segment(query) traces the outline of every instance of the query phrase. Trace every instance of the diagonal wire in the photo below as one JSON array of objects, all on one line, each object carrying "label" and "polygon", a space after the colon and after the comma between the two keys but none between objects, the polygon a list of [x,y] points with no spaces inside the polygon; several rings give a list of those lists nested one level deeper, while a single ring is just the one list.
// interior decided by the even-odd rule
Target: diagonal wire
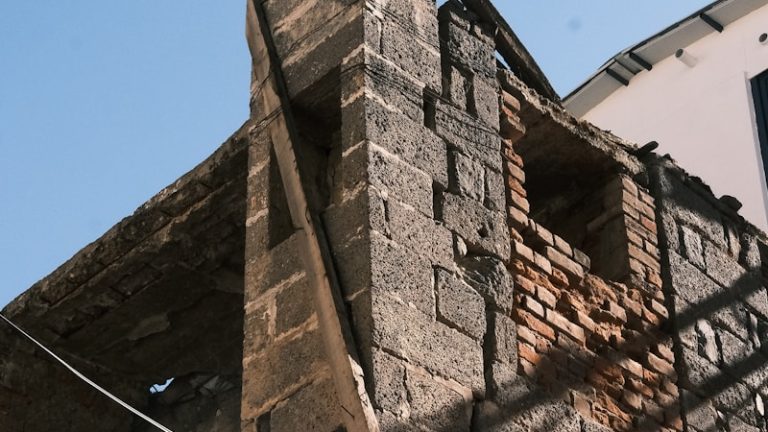
[{"label": "diagonal wire", "polygon": [[0,313],[0,318],[25,337],[52,357],[77,377],[127,410],[164,432],[174,432],[161,424],[142,413],[117,397],[88,378],[50,350],[3,315]]}]

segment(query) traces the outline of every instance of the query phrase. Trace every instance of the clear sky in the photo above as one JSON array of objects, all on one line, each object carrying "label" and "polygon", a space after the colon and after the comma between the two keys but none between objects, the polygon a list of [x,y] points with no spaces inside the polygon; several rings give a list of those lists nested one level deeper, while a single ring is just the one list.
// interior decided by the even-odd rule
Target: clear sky
[{"label": "clear sky", "polygon": [[[51,271],[163,188],[210,154],[247,119],[250,66],[244,35],[244,0],[210,1],[135,0],[124,2],[85,0],[75,1],[0,1],[0,307]],[[656,32],[708,3],[701,0],[496,0],[497,5],[562,96],[569,92],[616,52]]]}]

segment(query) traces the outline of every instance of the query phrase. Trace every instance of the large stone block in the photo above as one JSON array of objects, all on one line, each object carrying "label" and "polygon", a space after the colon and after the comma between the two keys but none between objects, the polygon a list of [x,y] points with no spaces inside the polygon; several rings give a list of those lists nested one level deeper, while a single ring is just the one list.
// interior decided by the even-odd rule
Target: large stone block
[{"label": "large stone block", "polygon": [[371,395],[374,406],[391,412],[398,415],[402,415],[408,413],[407,398],[407,391],[405,385],[405,370],[403,361],[378,350],[374,350],[371,354],[372,375],[366,380],[369,387],[372,387]]},{"label": "large stone block", "polygon": [[443,324],[414,308],[387,294],[367,295],[359,295],[352,303],[352,308],[358,340],[362,351],[374,346],[401,358],[407,359],[411,364],[422,367],[446,379],[451,379],[472,390],[475,395],[483,395],[485,391],[483,368],[483,351],[479,342]]},{"label": "large stone block", "polygon": [[362,235],[364,231],[373,230],[388,235],[389,228],[387,218],[387,211],[385,206],[382,192],[372,186],[364,186],[353,191],[346,192],[342,202],[329,206],[322,215],[323,222],[332,247],[343,245],[358,236]]},{"label": "large stone block", "polygon": [[441,100],[436,100],[432,119],[427,119],[434,125],[436,134],[445,139],[450,147],[455,149],[497,171],[502,172],[501,140],[498,134],[478,119]]},{"label": "large stone block", "polygon": [[[664,212],[671,220],[673,219],[686,226],[693,228],[708,240],[724,248],[726,238],[721,215],[709,200],[687,185],[674,173],[666,170],[659,178],[660,192],[664,197]],[[677,241],[677,237],[668,237],[672,240]]]},{"label": "large stone block", "polygon": [[702,431],[713,431],[717,430],[717,413],[712,405],[709,401],[702,400],[688,390],[682,390],[681,394],[682,402],[682,409],[687,421],[688,425],[695,427],[696,430]]},{"label": "large stone block", "polygon": [[326,378],[317,382],[312,383],[285,401],[277,405],[271,413],[269,421],[271,432],[320,431],[327,431],[338,430],[342,427],[341,407],[336,396],[334,384],[330,378]]},{"label": "large stone block", "polygon": [[[417,124],[424,125],[425,121],[424,106],[424,84],[380,55],[380,50],[367,45],[364,49],[360,49],[345,59],[341,71],[341,104],[344,109],[358,99],[365,97],[380,101],[388,110],[399,112]],[[361,133],[365,125],[366,118],[359,116],[358,111],[353,110],[343,113],[344,119],[341,130],[355,132],[351,129],[358,129]],[[347,145],[353,145],[359,141],[356,134],[349,135],[345,134],[342,141]],[[353,138],[351,144],[348,137]],[[364,86],[366,91],[360,91]]]},{"label": "large stone block", "polygon": [[370,184],[388,196],[392,196],[424,213],[427,217],[433,217],[433,197],[432,178],[426,172],[408,164],[400,158],[382,147],[370,142],[361,142],[342,157],[342,176],[345,187],[349,190],[353,189],[361,183]]},{"label": "large stone block", "polygon": [[693,264],[700,268],[705,268],[704,255],[704,249],[701,238],[696,232],[685,226],[680,226],[680,231],[682,240],[683,252],[684,256]]},{"label": "large stone block", "polygon": [[357,128],[345,128],[345,141],[350,143],[355,144],[367,139],[399,158],[404,162],[427,173],[432,177],[432,181],[442,188],[446,188],[448,183],[448,171],[447,150],[446,143],[421,123],[418,123],[401,113],[384,106],[380,102],[366,96],[359,98],[344,108],[346,115],[352,116],[355,111],[364,122]]},{"label": "large stone block", "polygon": [[441,73],[441,59],[437,33],[421,36],[412,31],[413,26],[395,19],[385,18],[382,26],[381,49],[383,56],[389,60],[437,93],[441,93],[442,78]]},{"label": "large stone block", "polygon": [[513,313],[514,309],[513,287],[513,283],[508,271],[501,260],[490,257],[473,256],[466,258],[459,263],[464,270],[466,282],[481,294],[489,304],[509,314]]},{"label": "large stone block", "polygon": [[254,301],[269,289],[299,273],[303,272],[302,263],[299,253],[301,233],[296,233],[261,257],[249,259],[246,263],[245,270],[245,297],[246,303]]},{"label": "large stone block", "polygon": [[474,199],[483,203],[485,192],[485,169],[483,165],[458,152],[454,151],[450,153],[450,177],[450,191],[456,194]]},{"label": "large stone block", "polygon": [[704,258],[707,274],[720,284],[726,287],[736,287],[747,274],[747,270],[740,266],[736,259],[729,256],[728,252],[715,246],[709,242],[705,242],[704,253]]},{"label": "large stone block", "polygon": [[477,201],[448,193],[443,193],[438,196],[438,204],[439,214],[446,227],[462,237],[470,252],[485,255],[493,255],[505,260],[509,258],[511,250],[509,238],[509,231],[503,213],[492,211],[486,208]]},{"label": "large stone block", "polygon": [[485,301],[480,294],[454,275],[442,269],[436,269],[436,290],[438,318],[443,321],[478,340],[482,340],[486,330],[486,320]]},{"label": "large stone block", "polygon": [[489,319],[492,323],[489,327],[492,331],[490,342],[490,354],[494,362],[511,365],[515,368],[518,363],[517,325],[510,317],[498,312],[489,312]]},{"label": "large stone block", "polygon": [[735,336],[726,330],[718,330],[718,339],[722,354],[723,367],[728,368],[733,368],[745,359],[752,354],[753,350],[750,345]]},{"label": "large stone block", "polygon": [[472,88],[472,96],[473,110],[479,119],[494,130],[498,130],[500,126],[500,115],[499,111],[501,90],[496,79],[490,79],[480,76],[475,76]]},{"label": "large stone block", "polygon": [[314,312],[314,301],[315,295],[308,283],[306,276],[294,281],[277,293],[275,300],[276,306],[275,327],[276,335],[279,335],[297,327],[304,323],[311,317]]},{"label": "large stone block", "polygon": [[[337,70],[345,58],[363,43],[364,31],[364,22],[363,3],[358,1],[319,27],[310,37],[304,38],[293,43],[285,55],[281,56],[283,71],[290,96],[294,97],[318,82],[323,78]],[[325,0],[318,2],[325,5]]]},{"label": "large stone block", "polygon": [[713,394],[717,389],[717,381],[723,379],[721,370],[714,364],[697,354],[697,352],[684,348],[682,350],[682,359],[684,366],[684,372],[680,379],[683,386],[701,395]]},{"label": "large stone block", "polygon": [[324,352],[321,335],[316,330],[307,332],[297,337],[272,346],[259,355],[248,357],[244,360],[243,381],[242,418],[247,419],[255,419],[271,408],[271,404],[292,394],[305,385],[315,380],[315,376],[327,367],[324,358]]},{"label": "large stone block", "polygon": [[[267,20],[270,24],[275,45],[281,58],[288,56],[302,40],[313,37],[312,33],[316,32],[356,1],[356,0],[268,0],[263,2]],[[362,14],[362,8],[356,7],[356,11]],[[307,13],[310,9],[312,13]]]},{"label": "large stone block", "polygon": [[726,305],[733,299],[730,290],[719,286],[705,274],[679,255],[673,251],[669,251],[669,256],[670,272],[672,280],[672,286],[678,296],[691,303],[694,307],[699,306],[707,302],[715,302],[718,308]]},{"label": "large stone block", "polygon": [[365,291],[371,291],[375,295],[388,294],[434,318],[435,314],[435,299],[433,289],[433,275],[432,264],[429,257],[399,245],[377,232],[373,231],[359,236],[347,243],[334,248],[334,257],[336,262],[344,264],[338,266],[339,277],[344,295],[348,298],[354,297]]},{"label": "large stone block", "polygon": [[453,64],[472,71],[474,73],[495,80],[496,72],[495,48],[492,39],[482,39],[469,32],[468,22],[458,24],[463,17],[458,16],[462,13],[455,10],[449,10],[453,5],[449,5],[440,9],[440,36],[442,44],[442,52],[446,59]]},{"label": "large stone block", "polygon": [[438,265],[450,270],[456,266],[453,260],[453,237],[450,231],[441,224],[393,198],[386,202],[389,225],[389,234],[392,240],[416,253],[428,256],[434,265]]},{"label": "large stone block", "polygon": [[[468,388],[463,394],[455,389],[446,386],[447,382],[441,379],[442,383],[430,376],[414,370],[408,370],[406,384],[410,398],[411,412],[411,419],[415,422],[426,427],[430,430],[439,431],[464,431],[470,428],[472,413],[472,394]],[[453,387],[457,387],[454,383]]]}]

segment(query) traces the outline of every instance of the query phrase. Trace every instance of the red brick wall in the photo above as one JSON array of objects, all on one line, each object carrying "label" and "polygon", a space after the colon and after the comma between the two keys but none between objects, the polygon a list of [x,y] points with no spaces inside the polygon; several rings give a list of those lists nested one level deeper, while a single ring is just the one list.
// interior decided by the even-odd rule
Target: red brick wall
[{"label": "red brick wall", "polygon": [[[584,416],[615,430],[651,429],[656,430],[682,430],[677,400],[678,392],[671,341],[661,329],[668,316],[662,291],[653,198],[631,178],[618,174],[607,177],[600,188],[587,195],[594,213],[587,216],[585,245],[591,256],[575,248],[565,240],[528,217],[530,206],[527,199],[524,161],[515,150],[515,142],[525,135],[525,129],[517,115],[521,104],[509,94],[504,93],[502,115],[509,226],[513,247],[513,257],[508,267],[515,280],[515,319],[518,325],[519,372],[568,402]],[[593,261],[601,276],[590,273]]]}]

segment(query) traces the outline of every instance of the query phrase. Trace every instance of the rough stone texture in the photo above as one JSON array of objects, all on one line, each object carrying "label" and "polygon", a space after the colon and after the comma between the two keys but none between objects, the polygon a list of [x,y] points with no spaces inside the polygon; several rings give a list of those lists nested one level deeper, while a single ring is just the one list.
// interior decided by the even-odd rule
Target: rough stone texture
[{"label": "rough stone texture", "polygon": [[[666,158],[651,154],[638,159],[635,146],[570,117],[559,104],[539,96],[509,71],[497,71],[494,26],[456,0],[450,0],[438,11],[433,0],[268,0],[263,2],[283,67],[296,123],[296,163],[313,217],[329,255],[328,272],[350,356],[359,359],[366,391],[383,432],[406,431],[766,431],[764,398],[768,396],[767,238],[715,198],[707,187]],[[175,430],[202,432],[340,431],[343,417],[316,305],[316,293],[302,261],[303,233],[294,229],[280,170],[260,105],[261,83],[252,83],[252,119],[208,159],[6,307],[4,313],[99,382]],[[149,429],[82,384],[6,327],[0,330],[0,431],[144,431]],[[150,394],[149,386],[175,378],[165,391]]]}]

